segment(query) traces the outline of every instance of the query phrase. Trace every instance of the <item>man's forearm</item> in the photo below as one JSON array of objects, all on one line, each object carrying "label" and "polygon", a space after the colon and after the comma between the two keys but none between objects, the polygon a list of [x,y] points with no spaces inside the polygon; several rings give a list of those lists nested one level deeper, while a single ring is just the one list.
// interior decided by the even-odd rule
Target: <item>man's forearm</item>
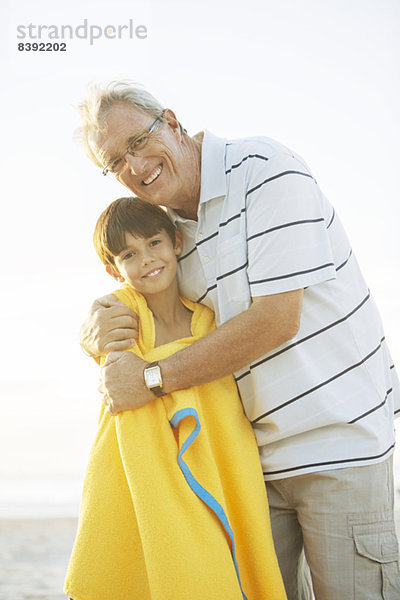
[{"label": "man's forearm", "polygon": [[232,373],[249,364],[261,356],[291,339],[296,335],[299,326],[302,298],[302,289],[269,297],[256,298],[249,309],[227,322],[205,337],[183,350],[165,359],[160,362],[163,379],[163,388],[167,393],[212,381]]}]

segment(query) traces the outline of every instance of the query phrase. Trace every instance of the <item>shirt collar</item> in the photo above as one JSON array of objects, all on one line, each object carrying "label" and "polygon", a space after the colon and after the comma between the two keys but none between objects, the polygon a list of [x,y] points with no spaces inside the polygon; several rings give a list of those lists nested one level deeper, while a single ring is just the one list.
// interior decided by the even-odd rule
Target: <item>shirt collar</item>
[{"label": "shirt collar", "polygon": [[[210,200],[226,195],[225,153],[227,140],[223,138],[219,138],[205,129],[202,143],[201,166],[201,183],[199,207]],[[185,222],[189,219],[179,216],[173,209],[167,209],[167,212],[174,223],[181,222]]]},{"label": "shirt collar", "polygon": [[201,172],[200,205],[212,199],[226,195],[225,153],[227,139],[216,137],[205,129],[202,145],[201,168]]}]

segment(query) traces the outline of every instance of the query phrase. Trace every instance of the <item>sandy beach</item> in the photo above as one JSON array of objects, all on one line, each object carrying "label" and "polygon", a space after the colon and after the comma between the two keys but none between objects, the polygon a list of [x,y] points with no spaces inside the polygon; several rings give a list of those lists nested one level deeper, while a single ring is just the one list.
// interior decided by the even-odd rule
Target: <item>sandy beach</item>
[{"label": "sandy beach", "polygon": [[65,600],[67,596],[63,595],[63,583],[71,549],[77,528],[77,519],[0,519],[0,600]]},{"label": "sandy beach", "polygon": [[[63,590],[63,583],[68,562],[77,527],[77,519],[69,518],[51,518],[47,519],[0,519],[0,600],[66,600]],[[400,536],[400,512],[397,504],[396,516],[397,530]]]}]

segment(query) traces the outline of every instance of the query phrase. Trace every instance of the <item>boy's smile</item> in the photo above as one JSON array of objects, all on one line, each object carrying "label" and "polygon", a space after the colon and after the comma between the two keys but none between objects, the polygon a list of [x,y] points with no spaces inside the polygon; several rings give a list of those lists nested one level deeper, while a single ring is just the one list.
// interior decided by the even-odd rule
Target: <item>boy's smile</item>
[{"label": "boy's smile", "polygon": [[165,267],[159,267],[142,276],[142,278],[147,278],[154,279],[163,272],[164,268]]}]

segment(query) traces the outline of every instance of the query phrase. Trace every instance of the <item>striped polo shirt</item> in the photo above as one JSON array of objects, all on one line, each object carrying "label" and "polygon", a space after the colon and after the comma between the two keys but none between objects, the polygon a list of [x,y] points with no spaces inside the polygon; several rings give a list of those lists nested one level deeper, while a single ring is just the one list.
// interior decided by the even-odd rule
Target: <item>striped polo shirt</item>
[{"label": "striped polo shirt", "polygon": [[178,275],[181,292],[184,296],[207,305],[215,311],[218,326],[249,308],[252,298],[304,288],[300,329],[294,338],[258,359],[235,374],[243,404],[256,436],[265,478],[269,480],[320,470],[372,464],[388,457],[394,450],[394,416],[400,413],[400,385],[389,353],[377,308],[362,275],[338,215],[322,193],[304,161],[290,150],[271,139],[260,137],[228,141],[205,132],[202,147],[201,193],[197,221],[188,220],[168,211],[183,236],[183,250],[179,262]]}]

